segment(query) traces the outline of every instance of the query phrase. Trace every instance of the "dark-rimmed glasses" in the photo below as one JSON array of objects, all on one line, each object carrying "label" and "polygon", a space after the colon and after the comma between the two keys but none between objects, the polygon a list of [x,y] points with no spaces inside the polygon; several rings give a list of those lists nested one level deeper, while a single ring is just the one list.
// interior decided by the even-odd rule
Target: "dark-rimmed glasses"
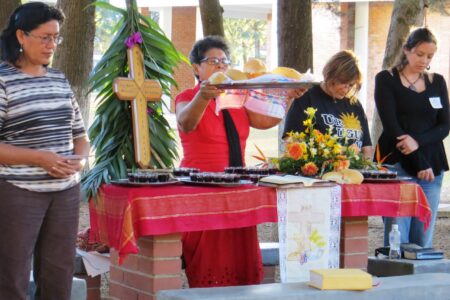
[{"label": "dark-rimmed glasses", "polygon": [[219,65],[221,63],[225,65],[231,65],[231,61],[227,58],[220,58],[222,59],[215,57],[206,57],[199,61],[202,62],[207,62],[207,64],[212,65]]},{"label": "dark-rimmed glasses", "polygon": [[40,40],[41,44],[43,44],[47,45],[52,42],[53,42],[58,45],[59,45],[62,43],[63,39],[63,37],[58,35],[53,36],[51,35],[44,36],[34,35],[29,32],[25,31],[24,30],[25,35],[35,38]]}]

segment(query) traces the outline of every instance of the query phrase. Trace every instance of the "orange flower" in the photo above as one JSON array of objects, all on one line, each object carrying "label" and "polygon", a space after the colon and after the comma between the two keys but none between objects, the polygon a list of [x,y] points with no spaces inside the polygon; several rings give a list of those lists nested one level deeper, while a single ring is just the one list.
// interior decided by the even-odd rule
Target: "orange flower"
[{"label": "orange flower", "polygon": [[301,144],[299,143],[291,143],[286,146],[288,154],[292,159],[297,160],[301,158],[304,152],[304,150]]},{"label": "orange flower", "polygon": [[348,169],[350,166],[350,161],[346,159],[347,160],[338,160],[333,163],[334,169],[335,171],[339,171],[344,169]]},{"label": "orange flower", "polygon": [[359,148],[356,144],[353,144],[349,146],[348,149],[351,150],[354,154],[358,155],[360,153],[360,149]]},{"label": "orange flower", "polygon": [[309,162],[307,163],[301,167],[301,171],[303,175],[308,176],[313,176],[318,174],[319,169],[314,162]]}]

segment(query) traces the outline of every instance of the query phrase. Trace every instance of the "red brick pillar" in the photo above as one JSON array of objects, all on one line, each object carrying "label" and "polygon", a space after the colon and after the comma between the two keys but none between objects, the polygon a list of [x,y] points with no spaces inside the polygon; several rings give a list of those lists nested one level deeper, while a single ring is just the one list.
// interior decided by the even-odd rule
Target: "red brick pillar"
[{"label": "red brick pillar", "polygon": [[340,252],[340,268],[355,268],[366,269],[368,260],[368,216],[362,217],[343,217],[341,221],[341,229]]},{"label": "red brick pillar", "polygon": [[181,234],[172,234],[170,235],[145,237],[138,240],[138,245],[140,250],[138,254],[128,255],[121,266],[118,263],[118,252],[111,248],[111,259],[110,278],[109,293],[111,299],[128,300],[155,300],[157,291],[168,289],[178,289],[182,288],[181,270],[181,261],[180,256],[182,252],[181,238]]},{"label": "red brick pillar", "polygon": [[[171,39],[176,49],[186,56],[187,56],[196,40],[196,19],[197,7],[172,7],[172,32]],[[176,87],[172,87],[171,91],[172,95],[171,107],[171,111],[174,112],[174,102],[175,96],[185,89],[192,88],[195,83],[195,78],[191,66],[183,62],[175,69],[174,78],[178,85],[178,90]]]}]

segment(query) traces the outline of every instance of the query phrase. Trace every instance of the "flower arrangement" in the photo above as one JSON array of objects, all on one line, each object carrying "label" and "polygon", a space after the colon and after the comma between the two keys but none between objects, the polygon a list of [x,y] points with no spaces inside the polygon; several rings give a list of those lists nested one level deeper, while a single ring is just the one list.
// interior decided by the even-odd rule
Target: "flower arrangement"
[{"label": "flower arrangement", "polygon": [[347,146],[347,139],[344,138],[344,143],[340,142],[340,138],[336,135],[332,135],[332,127],[328,128],[327,132],[323,133],[314,128],[316,109],[310,107],[305,110],[307,117],[303,124],[307,128],[302,132],[289,132],[285,141],[285,152],[280,158],[276,159],[277,164],[280,171],[290,174],[300,174],[306,176],[320,176],[329,171],[338,171],[344,169],[351,168],[355,169],[374,168],[372,162],[364,158],[360,152],[360,149],[354,144]]}]

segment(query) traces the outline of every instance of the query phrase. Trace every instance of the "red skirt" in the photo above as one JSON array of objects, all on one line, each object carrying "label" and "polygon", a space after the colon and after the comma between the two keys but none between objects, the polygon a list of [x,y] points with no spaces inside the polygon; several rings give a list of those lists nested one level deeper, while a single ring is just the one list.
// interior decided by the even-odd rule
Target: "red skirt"
[{"label": "red skirt", "polygon": [[210,287],[242,285],[259,284],[262,280],[264,276],[256,226],[252,227],[194,232],[190,232],[183,234],[183,255],[186,265],[186,273],[190,287]]}]

